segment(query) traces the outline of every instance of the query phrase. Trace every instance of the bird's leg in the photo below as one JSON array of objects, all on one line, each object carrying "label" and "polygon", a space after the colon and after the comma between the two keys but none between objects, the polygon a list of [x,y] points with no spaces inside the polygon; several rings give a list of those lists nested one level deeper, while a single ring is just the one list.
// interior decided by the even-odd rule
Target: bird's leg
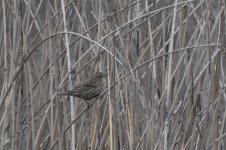
[{"label": "bird's leg", "polygon": [[87,103],[87,108],[91,107],[90,106],[89,104],[85,99],[86,105]]}]

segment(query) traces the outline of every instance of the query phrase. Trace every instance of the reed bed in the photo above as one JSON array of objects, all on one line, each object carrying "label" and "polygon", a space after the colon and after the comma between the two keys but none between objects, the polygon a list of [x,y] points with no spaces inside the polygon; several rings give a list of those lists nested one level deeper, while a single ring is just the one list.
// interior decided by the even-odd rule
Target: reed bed
[{"label": "reed bed", "polygon": [[[226,95],[225,90],[226,56],[225,19],[226,9],[224,0],[152,0],[115,1],[89,0],[59,0],[39,1],[31,0],[25,1],[1,0],[0,11],[0,103],[0,149],[37,150],[55,149],[64,150],[169,150],[226,150]],[[65,93],[75,85],[84,81],[97,71],[103,71],[109,73],[106,82],[106,90],[96,99],[90,100],[90,107],[86,107],[86,103],[81,99],[74,97],[57,95],[61,93]]]}]

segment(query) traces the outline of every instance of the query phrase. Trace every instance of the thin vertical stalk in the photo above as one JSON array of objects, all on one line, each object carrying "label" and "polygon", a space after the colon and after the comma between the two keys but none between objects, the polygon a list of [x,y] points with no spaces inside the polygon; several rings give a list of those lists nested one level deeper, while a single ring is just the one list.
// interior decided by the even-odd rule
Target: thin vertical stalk
[{"label": "thin vertical stalk", "polygon": [[[155,54],[155,49],[154,49],[152,28],[151,20],[149,19],[147,23],[148,23],[148,37],[150,45],[149,51],[148,54],[150,55],[151,59],[154,58]],[[156,78],[156,64],[154,61],[152,65],[153,66],[152,69],[152,84],[147,86],[149,86],[152,88],[147,87],[146,89],[148,94],[150,91],[152,94],[157,92],[153,90],[155,90]],[[148,147],[152,149],[154,145],[153,133],[154,129],[153,130],[153,125],[150,125],[148,131],[149,134],[147,136],[147,141],[148,141],[147,143]],[[147,96],[145,103],[147,104],[145,104],[147,108],[147,110],[151,113],[147,113],[147,120],[149,120],[151,115],[152,115],[151,110],[153,109],[149,109],[148,101],[152,99],[148,99],[148,97]],[[145,6],[147,13],[149,9],[148,8],[148,4],[147,0],[145,0]],[[149,70],[148,69],[149,66],[147,66],[147,78],[149,78],[150,74],[151,74]],[[149,107],[155,108],[152,105]],[[153,98],[152,100],[154,100]],[[149,56],[148,57],[149,59]]]},{"label": "thin vertical stalk", "polygon": [[[118,142],[118,122],[117,124],[118,114],[119,116],[117,109],[117,105],[116,90],[116,85],[114,85],[112,94],[113,96],[113,103],[112,101],[113,107],[113,111],[114,109],[113,114],[114,112],[113,119],[113,125],[114,141],[114,150],[118,150],[118,144],[121,144],[119,143]],[[113,38],[114,45],[113,43],[113,60],[112,58],[113,62],[113,83],[115,83],[115,79],[116,63],[115,59],[116,57],[116,50],[115,43],[116,45],[115,35]]]},{"label": "thin vertical stalk", "polygon": [[[114,143],[113,138],[114,140],[113,133],[113,119],[112,121],[113,117],[112,119],[113,114],[112,109],[113,109],[111,97],[111,92],[110,88],[111,90],[110,73],[108,68],[108,79],[107,77],[108,85],[108,93],[109,109],[109,142],[110,150],[114,150]],[[108,62],[109,62],[110,58],[109,60],[109,56],[107,56]]]},{"label": "thin vertical stalk", "polygon": [[[66,51],[67,61],[69,76],[69,85],[68,89],[71,90],[72,88],[72,83],[71,66],[70,54],[69,43],[68,36],[69,35],[65,34],[65,41]],[[64,30],[66,33],[67,31],[67,26],[66,15],[64,2],[65,1],[61,0],[61,4],[63,16]],[[74,150],[75,150],[75,124],[73,124],[71,128],[71,149]],[[71,120],[74,120],[75,118],[75,104],[72,96],[70,96],[70,100],[71,116]]]},{"label": "thin vertical stalk", "polygon": [[[169,58],[167,66],[168,66],[168,70],[166,74],[167,78],[166,82],[167,90],[166,100],[165,109],[165,120],[164,125],[165,123],[164,134],[164,150],[168,150],[168,140],[169,124],[169,118],[168,114],[170,103],[172,100],[172,92],[171,75],[173,62],[172,61],[172,55],[170,55]],[[173,17],[172,24],[170,40],[169,48],[169,52],[173,52],[174,40],[175,21],[176,20],[177,4],[178,0],[175,0]]]},{"label": "thin vertical stalk", "polygon": [[[53,92],[54,72],[54,68],[53,53],[54,53],[52,49],[52,45],[51,47],[52,42],[50,38],[49,43],[49,47],[48,45],[49,50],[49,54],[50,66],[49,74],[50,78],[49,76],[50,80],[50,108],[51,106],[50,113],[50,141],[52,145],[54,141],[54,113],[53,115],[54,109],[54,105],[53,100],[54,102],[53,96],[54,92]],[[48,27],[49,33],[51,29],[49,25],[49,29]],[[48,10],[47,8],[47,12],[48,14]]]},{"label": "thin vertical stalk", "polygon": [[[3,87],[3,89],[8,87],[7,78],[8,67],[7,66],[8,62],[7,64],[7,52],[6,45],[7,43],[6,38],[7,40],[6,34],[7,36],[6,31],[6,13],[5,4],[4,0],[2,0],[2,4],[3,18],[3,41],[4,57],[4,80],[3,82],[5,87]],[[7,122],[1,122],[0,127],[2,128],[1,133],[0,149],[4,149],[4,145],[3,142],[4,144],[6,137],[7,139],[5,131],[6,123]],[[5,118],[6,108],[5,111],[0,113],[2,113],[5,115],[2,115],[1,120],[2,120],[4,116]],[[3,101],[3,99],[0,100]],[[6,103],[5,104],[6,106]]]}]

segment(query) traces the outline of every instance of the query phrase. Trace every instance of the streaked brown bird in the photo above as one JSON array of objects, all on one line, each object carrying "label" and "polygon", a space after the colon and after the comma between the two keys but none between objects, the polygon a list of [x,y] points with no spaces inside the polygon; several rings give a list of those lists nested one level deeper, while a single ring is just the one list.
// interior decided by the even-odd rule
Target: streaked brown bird
[{"label": "streaked brown bird", "polygon": [[90,100],[97,97],[102,93],[105,88],[104,79],[107,75],[107,74],[100,72],[96,72],[92,77],[83,83],[77,86],[73,87],[74,88],[67,93],[59,94],[60,95],[68,95],[78,97],[84,99],[87,103],[87,100]]}]

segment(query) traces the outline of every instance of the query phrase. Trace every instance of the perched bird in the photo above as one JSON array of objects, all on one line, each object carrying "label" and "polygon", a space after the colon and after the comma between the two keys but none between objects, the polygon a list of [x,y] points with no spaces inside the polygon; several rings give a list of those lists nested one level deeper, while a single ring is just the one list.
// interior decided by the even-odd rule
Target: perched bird
[{"label": "perched bird", "polygon": [[67,92],[69,93],[58,94],[61,95],[68,95],[78,97],[84,99],[87,103],[87,100],[90,100],[97,97],[102,93],[105,88],[104,80],[103,80],[107,75],[107,74],[100,72],[96,72],[91,78],[77,86],[73,87],[73,89],[69,91]]}]

